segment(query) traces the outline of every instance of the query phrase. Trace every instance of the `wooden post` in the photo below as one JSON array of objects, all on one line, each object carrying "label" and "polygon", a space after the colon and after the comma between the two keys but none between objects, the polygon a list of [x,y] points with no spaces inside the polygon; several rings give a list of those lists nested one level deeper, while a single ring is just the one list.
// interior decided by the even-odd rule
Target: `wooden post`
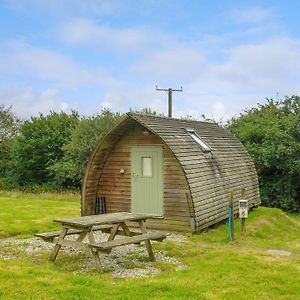
[{"label": "wooden post", "polygon": [[180,90],[176,89],[168,88],[169,89],[164,89],[158,88],[156,85],[156,91],[163,91],[167,92],[168,96],[168,117],[171,118],[172,118],[172,96],[173,92],[182,92],[182,86]]},{"label": "wooden post", "polygon": [[171,118],[172,118],[172,92],[173,92],[171,88],[169,88],[168,91],[168,117]]},{"label": "wooden post", "polygon": [[[241,218],[241,237],[243,237],[243,239],[246,235],[246,218]],[[245,200],[245,188],[242,188],[241,193],[241,199]]]},{"label": "wooden post", "polygon": [[245,227],[246,223],[246,219],[244,218],[242,218],[241,221],[241,237],[243,237],[243,239],[246,235],[246,225]]},{"label": "wooden post", "polygon": [[231,190],[228,195],[229,205],[229,209],[230,213],[229,220],[230,240],[234,240],[234,206],[233,193]]}]

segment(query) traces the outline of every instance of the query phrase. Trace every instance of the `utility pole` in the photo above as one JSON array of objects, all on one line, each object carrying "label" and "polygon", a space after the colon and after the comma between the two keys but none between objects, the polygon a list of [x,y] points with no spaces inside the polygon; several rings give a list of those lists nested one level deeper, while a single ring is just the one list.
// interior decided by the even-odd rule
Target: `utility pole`
[{"label": "utility pole", "polygon": [[171,118],[172,118],[172,96],[173,92],[182,92],[182,86],[180,90],[178,89],[171,89],[173,88],[164,89],[158,88],[156,85],[156,91],[163,91],[167,92],[168,96],[168,117]]}]

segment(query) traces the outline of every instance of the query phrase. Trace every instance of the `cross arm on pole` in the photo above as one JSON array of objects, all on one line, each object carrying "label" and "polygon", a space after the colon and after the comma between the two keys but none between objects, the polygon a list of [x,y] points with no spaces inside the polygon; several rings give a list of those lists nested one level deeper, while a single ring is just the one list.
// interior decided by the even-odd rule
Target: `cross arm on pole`
[{"label": "cross arm on pole", "polygon": [[156,84],[156,91],[163,91],[167,92],[168,96],[168,117],[171,118],[172,116],[172,96],[173,92],[182,92],[183,90],[181,86],[181,89],[174,89],[170,88],[166,89],[158,88]]},{"label": "cross arm on pole", "polygon": [[171,90],[172,92],[176,91],[177,92],[182,92],[183,91],[182,87],[179,89],[175,89],[169,88],[165,89],[161,88],[158,88],[157,84],[156,86],[156,91],[166,91],[167,92]]}]

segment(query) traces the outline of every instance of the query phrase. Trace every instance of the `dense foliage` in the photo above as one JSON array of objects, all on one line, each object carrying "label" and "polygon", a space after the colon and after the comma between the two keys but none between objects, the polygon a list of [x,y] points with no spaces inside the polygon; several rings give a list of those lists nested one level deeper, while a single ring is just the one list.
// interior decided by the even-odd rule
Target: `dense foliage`
[{"label": "dense foliage", "polygon": [[292,96],[278,101],[267,99],[267,103],[251,109],[238,117],[232,119],[229,123],[229,130],[238,137],[248,150],[255,164],[258,173],[261,193],[263,204],[268,206],[277,207],[290,211],[299,211],[300,205],[300,97],[296,96]]},{"label": "dense foliage", "polygon": [[21,186],[28,185],[38,185],[47,183],[51,184],[55,178],[55,175],[52,170],[53,165],[63,158],[64,155],[63,146],[71,140],[72,133],[79,121],[79,115],[75,112],[69,115],[63,112],[60,113],[52,112],[49,115],[45,116],[41,114],[37,117],[33,117],[29,120],[24,122],[20,129],[20,133],[15,140],[12,151],[14,172],[16,183]]},{"label": "dense foliage", "polygon": [[12,150],[13,142],[18,133],[21,122],[12,112],[11,107],[6,108],[2,105],[0,107],[0,186],[12,186],[11,174],[10,172],[12,168]]},{"label": "dense foliage", "polygon": [[80,187],[88,161],[98,142],[122,117],[119,113],[114,113],[107,109],[103,109],[100,114],[89,117],[83,117],[73,131],[69,142],[65,144],[63,148],[64,152],[64,157],[53,165],[52,168],[53,173],[56,184],[60,186],[73,186]]},{"label": "dense foliage", "polygon": [[86,166],[89,158],[99,140],[119,121],[122,116],[118,113],[114,113],[107,109],[102,110],[101,113],[90,117],[81,117],[75,111],[70,114],[51,112],[46,116],[41,114],[22,123],[12,112],[10,108],[6,108],[0,105],[0,136],[1,140],[0,149],[0,189],[6,189],[15,188],[33,191],[58,190],[65,189],[77,189],[80,187]]},{"label": "dense foliage", "polygon": [[[114,113],[107,109],[102,110],[100,114],[88,117],[80,117],[75,111],[70,114],[52,112],[46,116],[41,114],[22,123],[14,114],[11,109],[0,105],[0,189],[16,188],[30,190],[54,190],[74,188],[78,189],[81,185],[87,163],[99,140],[123,117],[121,113]],[[299,211],[300,201],[300,97],[294,96],[276,101],[269,99],[265,105],[259,105],[230,120],[226,127],[240,139],[250,153],[258,172],[262,200],[264,205],[277,207],[290,211]],[[137,112],[157,115],[156,111],[146,108]]]}]

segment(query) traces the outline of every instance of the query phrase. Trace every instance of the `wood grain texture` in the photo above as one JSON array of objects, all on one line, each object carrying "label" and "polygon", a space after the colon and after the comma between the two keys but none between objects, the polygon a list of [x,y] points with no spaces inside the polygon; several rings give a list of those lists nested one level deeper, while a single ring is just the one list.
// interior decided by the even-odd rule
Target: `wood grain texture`
[{"label": "wood grain texture", "polygon": [[[53,231],[53,232],[35,233],[34,236],[39,237],[47,241],[52,241],[54,238],[59,236],[61,231]],[[98,230],[104,231],[106,232],[111,230],[112,226],[110,225],[100,225],[98,226],[93,226],[92,230],[95,231],[100,231]],[[66,234],[67,235],[81,234],[82,232],[82,230],[78,229],[69,229]]]},{"label": "wood grain texture", "polygon": [[156,240],[161,241],[166,238],[166,235],[162,233],[157,232],[154,232],[150,233],[145,233],[138,235],[137,235],[130,237],[119,238],[114,240],[112,240],[105,242],[91,244],[90,246],[98,250],[105,250],[103,251],[110,249],[114,247],[122,246],[130,244],[138,243],[143,241]]},{"label": "wood grain texture", "polygon": [[[191,218],[195,217],[196,231],[204,228],[227,218],[227,193],[233,190],[236,212],[240,189],[245,188],[250,208],[260,204],[260,198],[256,171],[249,155],[241,143],[233,136],[218,125],[213,123],[174,119],[135,114],[129,114],[120,124],[113,129],[111,134],[102,140],[94,154],[86,173],[83,191],[83,214],[92,214],[96,193],[107,198],[107,207],[109,212],[116,212],[121,210],[130,211],[130,200],[131,164],[130,159],[131,147],[137,145],[160,145],[164,150],[164,220],[151,220],[154,226],[166,226],[165,221],[170,221],[170,227],[190,227]],[[203,153],[197,143],[186,133],[185,128],[193,128],[205,143],[211,147],[211,153]],[[187,203],[186,193],[190,195],[191,208]],[[124,174],[120,174],[120,168],[125,170]],[[172,221],[180,222],[175,226]],[[142,132],[148,131],[147,136]]]},{"label": "wood grain texture", "polygon": [[[122,210],[127,211],[131,211],[131,147],[138,145],[156,145],[163,148],[163,154],[164,196],[164,218],[172,220],[179,220],[189,224],[190,220],[190,215],[186,199],[185,193],[190,191],[182,168],[172,153],[164,144],[160,138],[153,134],[143,135],[144,128],[140,126],[136,127],[127,132],[126,136],[120,139],[111,152],[110,156],[105,163],[99,182],[99,195],[107,197],[107,212],[116,212]],[[120,174],[120,168],[123,168],[125,165],[124,174]],[[118,166],[121,158],[122,163]]]},{"label": "wood grain texture", "polygon": [[135,221],[144,220],[150,218],[154,217],[153,216],[149,214],[145,214],[124,212],[116,212],[118,213],[102,214],[86,216],[71,218],[57,218],[52,221],[60,223],[64,226],[75,226],[79,228],[86,228],[93,227],[99,225],[106,225],[119,223],[125,221]]}]

